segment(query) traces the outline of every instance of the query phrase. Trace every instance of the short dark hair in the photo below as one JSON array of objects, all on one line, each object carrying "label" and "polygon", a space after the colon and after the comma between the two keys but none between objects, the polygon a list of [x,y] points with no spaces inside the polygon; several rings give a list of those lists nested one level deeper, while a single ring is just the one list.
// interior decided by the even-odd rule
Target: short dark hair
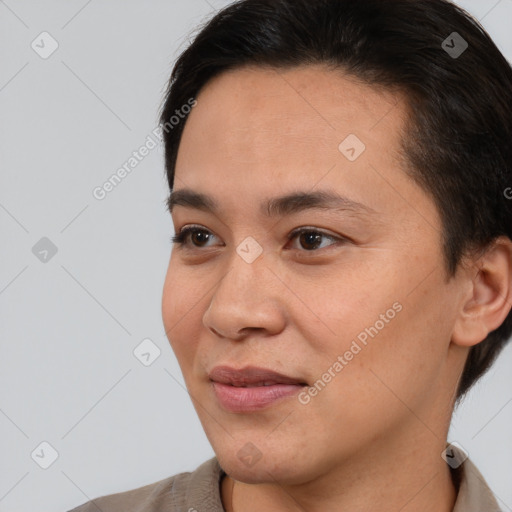
[{"label": "short dark hair", "polygon": [[[402,94],[408,108],[408,116],[401,144],[405,172],[432,197],[441,215],[443,241],[447,278],[453,276],[463,256],[471,251],[484,250],[501,235],[512,238],[512,202],[505,197],[505,189],[512,184],[512,68],[481,24],[463,9],[446,0],[240,0],[223,9],[202,26],[190,45],[178,58],[172,71],[160,116],[163,134],[167,180],[172,192],[178,149],[186,119],[177,125],[169,124],[169,119],[214,77],[225,71],[252,65],[283,69],[312,64],[324,64],[371,85]],[[501,325],[470,350],[457,391],[457,402],[492,364],[512,333],[512,312]],[[469,47],[459,56],[449,49],[465,49],[464,40]]]}]

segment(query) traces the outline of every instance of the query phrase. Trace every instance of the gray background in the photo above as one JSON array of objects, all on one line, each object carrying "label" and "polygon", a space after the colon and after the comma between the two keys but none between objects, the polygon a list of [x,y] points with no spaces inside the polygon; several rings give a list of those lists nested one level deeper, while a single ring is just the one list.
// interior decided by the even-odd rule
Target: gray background
[{"label": "gray background", "polygon": [[[0,435],[1,439],[0,512],[63,511],[98,496],[142,486],[182,471],[191,471],[213,454],[184,386],[181,372],[167,341],[161,318],[161,293],[171,247],[172,222],[163,205],[167,194],[161,145],[155,148],[101,201],[91,194],[133,155],[157,126],[157,114],[173,60],[186,45],[192,29],[229,1],[197,0],[152,1],[100,0],[32,1],[0,0],[0,166],[0,220],[2,239],[0,274]],[[512,510],[512,435],[512,346],[508,347],[489,374],[476,386],[454,417],[449,440],[459,442],[478,466],[506,510]],[[458,2],[481,20],[507,58],[512,61],[512,0],[466,0]],[[30,46],[44,30],[50,33],[60,46],[45,60]],[[133,355],[133,350],[147,337],[162,353],[147,367]],[[44,236],[57,247],[57,253],[42,263],[31,249]],[[46,470],[39,465],[50,462],[51,450],[41,442],[48,442],[59,456]],[[52,48],[47,38],[43,50]]]}]

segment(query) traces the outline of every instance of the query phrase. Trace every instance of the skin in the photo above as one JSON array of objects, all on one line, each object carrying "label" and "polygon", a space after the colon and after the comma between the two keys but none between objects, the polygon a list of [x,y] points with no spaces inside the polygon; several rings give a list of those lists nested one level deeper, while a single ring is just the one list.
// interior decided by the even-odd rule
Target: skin
[{"label": "skin", "polygon": [[[511,308],[511,241],[503,238],[482,257],[465,260],[451,280],[447,275],[441,244],[441,220],[432,199],[403,171],[398,154],[400,133],[408,112],[403,98],[362,84],[350,77],[317,65],[283,70],[248,67],[221,74],[204,87],[185,127],[178,155],[174,190],[189,188],[216,198],[221,208],[217,215],[178,204],[171,213],[176,233],[189,224],[198,224],[210,237],[188,236],[188,248],[176,246],[172,251],[163,291],[162,310],[164,325],[198,415],[220,463],[228,475],[221,483],[222,501],[227,512],[352,510],[411,511],[452,511],[457,496],[447,464],[442,460],[457,386],[469,349],[502,323]],[[292,396],[258,412],[234,413],[225,411],[216,399],[207,372],[220,363],[239,368],[250,364],[269,368],[314,384],[350,346],[357,335],[372,325],[397,302],[403,307],[306,406]],[[260,212],[260,203],[269,198],[300,190],[308,191],[332,190],[375,210],[372,215],[352,211],[312,210],[269,219]],[[367,147],[352,163],[337,148],[348,134],[355,134]],[[235,250],[250,235],[264,252],[249,264]],[[300,226],[327,233],[316,245],[299,236],[289,241],[286,235]],[[250,441],[262,455],[252,467],[243,462],[236,453]],[[329,239],[329,235],[348,238],[340,242]]]}]

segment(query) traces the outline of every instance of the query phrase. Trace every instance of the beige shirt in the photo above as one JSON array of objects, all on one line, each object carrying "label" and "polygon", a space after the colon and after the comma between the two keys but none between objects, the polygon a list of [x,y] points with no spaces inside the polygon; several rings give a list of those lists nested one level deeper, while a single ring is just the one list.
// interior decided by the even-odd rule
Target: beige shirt
[{"label": "beige shirt", "polygon": [[[124,492],[103,496],[85,503],[69,512],[219,512],[225,512],[220,498],[220,482],[225,473],[220,466],[215,456],[202,464],[192,472],[186,472],[178,474],[148,485]],[[470,460],[466,459],[458,469],[453,471],[454,482],[460,482],[457,499],[453,512],[503,512],[481,474]]]}]

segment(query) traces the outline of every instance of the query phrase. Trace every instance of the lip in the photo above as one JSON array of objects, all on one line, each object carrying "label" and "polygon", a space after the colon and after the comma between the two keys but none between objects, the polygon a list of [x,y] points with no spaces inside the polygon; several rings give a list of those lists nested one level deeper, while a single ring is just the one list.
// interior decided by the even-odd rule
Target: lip
[{"label": "lip", "polygon": [[222,407],[231,412],[249,412],[263,409],[280,400],[296,395],[306,384],[303,380],[282,374],[266,368],[252,366],[248,366],[241,369],[237,369],[227,366],[216,366],[209,374],[215,394]]},{"label": "lip", "polygon": [[221,383],[228,384],[235,386],[253,386],[267,382],[275,384],[307,384],[301,379],[285,375],[266,368],[254,366],[247,366],[241,369],[237,369],[227,366],[215,366],[209,374],[210,380]]}]

